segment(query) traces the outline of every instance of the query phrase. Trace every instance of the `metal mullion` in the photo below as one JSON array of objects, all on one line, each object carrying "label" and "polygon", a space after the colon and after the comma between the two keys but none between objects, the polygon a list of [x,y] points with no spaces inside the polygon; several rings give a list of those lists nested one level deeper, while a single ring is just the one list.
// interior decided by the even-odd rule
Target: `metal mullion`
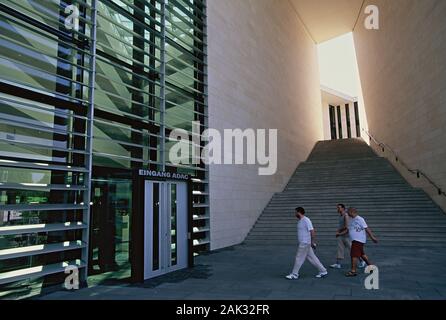
[{"label": "metal mullion", "polygon": [[[161,111],[160,110],[150,106],[131,100],[122,97],[118,95],[104,90],[96,87],[95,91],[96,90],[100,92],[107,94],[105,95],[110,95],[119,99],[123,100],[127,102],[133,103],[142,107],[157,111]],[[97,104],[95,105],[102,107],[100,108],[105,108],[108,110],[114,110],[107,107],[105,107],[101,105]],[[161,100],[161,98],[154,95],[153,96],[156,98]],[[146,94],[151,95],[153,94],[148,93]]]},{"label": "metal mullion", "polygon": [[9,123],[9,125],[18,127],[23,128],[43,131],[49,133],[53,133],[63,135],[69,135],[83,137],[87,137],[87,134],[77,133],[70,130],[63,131],[58,129],[52,129],[47,127],[41,126],[19,121],[15,121],[2,118],[1,117],[1,112],[0,114],[0,123]]},{"label": "metal mullion", "polygon": [[[97,59],[105,63],[114,67],[122,70],[127,73],[131,73],[132,72],[125,68],[127,68],[127,67],[119,65],[109,61],[110,60],[106,60],[107,58],[100,55],[99,55],[96,57],[100,59]],[[144,80],[154,81],[155,85],[156,83],[156,79],[155,81],[148,78],[137,74],[134,74],[138,77]],[[158,73],[158,70],[152,68],[144,64],[142,65],[150,69],[157,73]]]},{"label": "metal mullion", "polygon": [[[132,47],[132,49],[136,49],[136,50],[144,52],[146,55],[151,56],[153,55],[148,54],[144,51],[134,46],[130,43],[125,41],[123,41],[123,39],[105,30],[103,29],[105,28],[100,27],[99,29],[105,34],[114,39],[128,46]],[[161,48],[155,43],[150,41],[145,38],[138,35],[136,36],[145,42],[149,44],[149,45],[153,46],[159,50],[161,50]],[[122,28],[115,24],[114,22],[113,25],[118,28]],[[154,56],[153,57],[158,60],[159,59]]]},{"label": "metal mullion", "polygon": [[[166,31],[169,35],[169,40],[176,43],[182,43],[182,48],[183,46],[186,50],[187,47],[190,47],[194,52],[197,51],[202,54],[204,53],[197,47],[186,42],[180,37],[174,33],[170,31]],[[196,40],[192,38],[191,40],[196,41]],[[175,37],[175,41],[174,39]]]},{"label": "metal mullion", "polygon": [[150,147],[150,146],[133,143],[126,142],[121,140],[104,138],[102,137],[94,137],[94,140],[110,141],[111,142],[116,143],[120,145],[132,147],[142,148],[152,150],[157,150],[157,148]]},{"label": "metal mullion", "polygon": [[[101,2],[108,7],[112,7],[112,11],[113,10],[119,13],[120,12],[123,16],[127,16],[128,19],[134,21],[134,18],[132,14],[115,3],[109,0],[106,5],[102,0]],[[141,10],[133,5],[124,0],[119,0],[123,3],[127,5],[133,9],[134,11],[138,11],[141,14],[146,18],[160,27],[162,27],[160,23],[145,12],[145,11]],[[157,8],[153,6],[148,2],[146,0],[145,5],[150,7],[153,10],[160,15],[161,15],[161,13]],[[113,4],[111,5],[113,6],[108,6],[109,3]]]},{"label": "metal mullion", "polygon": [[[189,6],[200,13],[203,17],[206,17],[205,11],[204,11],[197,6],[194,2],[190,2],[186,4],[183,5],[187,5]],[[202,5],[204,10],[207,9],[203,1]],[[172,0],[173,3],[178,3],[178,1],[176,0]],[[179,2],[182,3],[184,3],[184,1]]]},{"label": "metal mullion", "polygon": [[[195,98],[194,93],[188,91],[174,84],[169,81],[170,82],[167,82],[169,88],[174,89],[172,90],[168,90],[171,91],[186,98],[195,100]],[[188,94],[190,95],[192,96],[188,96]]]},{"label": "metal mullion", "polygon": [[27,83],[23,83],[19,81],[16,81],[13,83],[7,79],[0,78],[0,81],[15,85],[15,86],[20,87],[36,92],[49,96],[51,96],[61,100],[67,100],[71,102],[75,101],[83,105],[89,101],[77,98],[62,94],[59,92],[51,90],[39,88],[32,86]]},{"label": "metal mullion", "polygon": [[16,190],[22,190],[45,191],[49,191],[53,190],[62,191],[85,191],[89,190],[82,185],[64,185],[48,184],[44,186],[40,186],[38,185],[34,186],[30,184],[10,183],[0,183],[0,190],[4,189],[9,190],[9,189]]},{"label": "metal mullion", "polygon": [[[171,53],[168,53],[167,56],[170,57],[170,60],[166,62],[168,63],[174,60],[181,63],[186,68],[190,68],[197,72],[201,74],[204,74],[204,72],[200,71],[199,68],[198,68],[193,65],[188,64],[187,62],[179,57],[181,55],[175,55]],[[202,63],[201,61],[200,64],[204,65],[203,61]]]},{"label": "metal mullion", "polygon": [[[173,10],[174,7],[172,7],[172,11],[171,10],[173,17],[174,17],[180,20],[180,23],[184,24],[186,27],[190,27],[193,31],[198,32],[201,34],[203,33],[192,23],[188,21],[182,16],[177,12]],[[177,27],[178,26],[178,22],[173,21],[173,19],[169,19],[169,21],[172,25],[173,26]],[[180,30],[185,31],[183,28],[178,27]],[[194,22],[198,21],[196,20],[192,21]]]},{"label": "metal mullion", "polygon": [[[198,101],[193,98],[192,99],[189,97],[187,97],[188,98],[195,103],[200,104],[202,107],[207,108],[207,106],[203,103]],[[168,90],[175,93],[179,93],[174,91],[174,90]],[[183,94],[179,94],[182,96],[186,98]],[[171,103],[170,100],[167,99],[168,102]]]},{"label": "metal mullion", "polygon": [[185,30],[184,28],[179,26],[177,22],[173,21],[173,18],[177,18],[181,21],[179,22],[186,27],[190,27],[192,30],[192,32],[199,32],[201,35],[202,33],[201,31],[197,29],[197,27],[193,25],[193,24],[186,20],[175,12],[173,12],[173,17],[171,15],[168,20],[171,25],[178,29],[182,31],[190,37],[193,38],[195,38],[201,42],[201,38],[200,40],[195,34],[191,34],[189,30]]},{"label": "metal mullion", "polygon": [[203,64],[203,61],[197,58],[193,53],[189,51],[185,48],[173,40],[169,38],[167,38],[168,41],[171,46],[180,52],[189,56],[193,60],[198,63]]},{"label": "metal mullion", "polygon": [[89,254],[90,216],[91,204],[91,185],[93,162],[93,143],[94,119],[94,113],[95,103],[94,99],[95,95],[96,69],[96,56],[97,34],[98,21],[97,0],[92,0],[91,13],[91,18],[92,24],[91,33],[92,37],[90,51],[90,65],[92,69],[89,75],[89,97],[87,116],[86,130],[88,137],[86,140],[86,149],[88,156],[85,157],[85,168],[87,172],[84,176],[84,184],[89,191],[83,193],[83,202],[85,206],[82,217],[82,221],[87,227],[82,233],[82,240],[85,246],[82,250],[82,259],[85,263],[85,267],[82,274],[81,279],[83,282],[87,282],[88,274]]},{"label": "metal mullion", "polygon": [[[65,241],[58,243],[54,243],[38,245],[34,245],[22,247],[7,249],[0,250],[0,252],[9,250],[13,252],[9,254],[0,254],[0,260],[16,259],[14,258],[29,257],[39,255],[47,254],[57,252],[62,252],[84,248],[89,246],[83,241],[75,240],[73,241]],[[21,251],[23,252],[14,253],[13,250],[23,250],[25,249],[28,248],[28,251]],[[37,250],[31,250],[31,248],[41,247],[40,246],[44,247],[40,250],[36,249]],[[64,245],[69,242],[68,246]]]},{"label": "metal mullion", "polygon": [[[202,71],[204,85],[203,86],[203,101],[205,117],[203,117],[203,125],[205,129],[209,127],[209,112],[208,103],[209,99],[208,86],[208,58],[207,35],[207,13],[206,0],[201,1],[203,5],[203,9],[199,12],[203,13],[202,34],[203,39],[202,43],[204,55],[203,56],[203,65],[202,63],[203,73]],[[207,194],[204,198],[205,203],[208,203],[208,205],[204,210],[205,216],[209,217],[205,220],[210,220],[210,184],[209,169],[209,165],[204,163],[204,190]],[[210,229],[205,232],[205,238],[210,239]],[[206,222],[206,225],[209,226],[209,222]]]},{"label": "metal mullion", "polygon": [[175,73],[179,73],[192,80],[201,84],[205,85],[204,82],[201,81],[195,78],[195,77],[188,74],[182,70],[179,69],[173,66],[167,64],[167,66],[168,68],[173,70],[177,72]]},{"label": "metal mullion", "polygon": [[186,121],[190,121],[190,119],[187,119],[177,115],[176,113],[169,113],[167,110],[166,115],[167,117],[172,118],[172,117],[178,120]]},{"label": "metal mullion", "polygon": [[206,172],[209,170],[198,167],[192,167],[185,165],[176,165],[169,162],[170,163],[166,163],[166,167],[170,167],[177,168],[187,169],[195,171],[199,171]]},{"label": "metal mullion", "polygon": [[[171,0],[171,3],[175,3],[177,8],[181,10],[179,11],[182,13],[191,19],[192,19],[193,22],[197,22],[201,25],[203,25],[203,23],[197,19],[196,18],[190,11],[186,9],[186,7],[182,4],[174,0]],[[186,23],[190,23],[183,16],[183,23],[185,19],[188,22]],[[172,10],[172,12],[177,12],[174,10]],[[172,9],[176,8],[174,7],[172,6]],[[192,24],[193,26],[193,23]]]},{"label": "metal mullion", "polygon": [[[57,115],[61,117],[69,118],[69,117],[82,120],[86,120],[87,118],[76,114],[66,113],[57,109],[49,109],[38,105],[34,105],[20,101],[20,103],[18,103],[18,101],[3,97],[0,97],[0,101],[6,101],[17,105],[13,106],[16,108],[23,109],[34,109],[53,114]],[[31,110],[34,112],[38,112],[40,111]]]},{"label": "metal mullion", "polygon": [[167,63],[174,60],[181,63],[186,68],[190,68],[199,73],[204,75],[204,73],[198,69],[196,67],[186,63],[185,61],[169,53],[167,53],[167,56],[171,58]]},{"label": "metal mullion", "polygon": [[[0,35],[0,38],[2,38],[8,41],[15,43],[16,45],[24,47],[35,52],[39,54],[43,54],[39,51],[37,51],[35,47],[30,46],[30,45],[19,42],[18,41],[14,39],[8,38],[2,35]],[[47,56],[57,60],[71,65],[78,68],[82,69],[86,71],[90,71],[90,68],[79,65],[72,62],[58,57],[54,55],[49,54],[45,54],[45,56]]]},{"label": "metal mullion", "polygon": [[81,82],[67,78],[68,77],[61,76],[56,73],[49,73],[49,72],[44,70],[19,61],[13,60],[10,58],[2,56],[1,59],[4,59],[10,61],[11,63],[21,65],[47,74],[53,76],[57,78],[65,79],[66,80],[74,83],[79,84],[84,87],[88,87],[89,85],[84,84]]},{"label": "metal mullion", "polygon": [[[118,85],[121,85],[125,87],[141,93],[146,94],[150,96],[156,96],[153,94],[149,93],[144,90],[140,89],[128,84],[114,80],[110,80],[112,79],[105,77],[107,76],[101,73],[96,73],[101,77],[108,80],[109,81]],[[143,79],[151,84],[156,85],[156,82],[152,80],[148,79]]]},{"label": "metal mullion", "polygon": [[[186,66],[190,68],[192,68],[198,72],[202,74],[204,73],[202,72],[197,68],[196,67],[189,64],[184,60],[178,57],[181,55],[176,55],[169,53],[166,55],[172,58],[171,60],[176,60],[182,63]],[[204,62],[202,61],[196,61],[196,59],[192,59],[196,62],[200,64],[204,65]],[[182,51],[179,50],[175,48],[180,54],[182,54]]]},{"label": "metal mullion", "polygon": [[[192,99],[194,99],[194,101],[203,105],[204,104],[195,100],[195,94],[184,89],[180,87],[173,83],[169,82],[168,81],[169,87],[169,88],[179,90],[177,91],[173,90],[169,90],[176,93],[177,94],[190,99],[191,97],[186,95],[184,92],[193,96]],[[200,92],[199,91],[199,95],[205,96],[204,93]]]},{"label": "metal mullion", "polygon": [[160,152],[161,156],[162,170],[165,171],[166,165],[166,154],[165,156],[166,148],[165,142],[166,132],[165,120],[166,108],[166,52],[166,15],[166,0],[160,0],[161,8],[161,45],[162,48],[161,53],[160,78],[161,89],[160,93],[161,97],[160,128],[161,137],[161,141],[160,145],[161,149]]},{"label": "metal mullion", "polygon": [[[151,43],[150,41],[134,32],[133,30],[129,29],[126,27],[118,24],[118,22],[111,19],[101,14],[99,14],[100,17],[106,20],[118,29],[126,30],[129,34],[142,40],[146,43]],[[156,36],[161,37],[160,32],[147,26],[147,24],[143,23],[140,22],[136,20],[132,20],[132,23],[135,23],[143,28],[148,31],[153,32]],[[100,29],[103,30],[102,26]]]},{"label": "metal mullion", "polygon": [[[133,10],[138,12],[146,18],[160,27],[162,27],[160,22],[159,22],[155,19],[149,15],[144,11],[140,9],[132,4],[131,4],[125,0],[119,0],[122,2],[132,8]],[[145,5],[155,12],[156,14],[160,15],[163,13],[160,11],[148,1],[145,1]],[[130,12],[129,14],[128,12],[129,16],[131,16]]]},{"label": "metal mullion", "polygon": [[74,221],[72,223],[71,220],[69,226],[65,223],[42,223],[21,225],[12,227],[8,226],[4,227],[0,227],[0,236],[11,235],[24,234],[44,232],[65,231],[76,230],[80,230],[87,227],[80,222],[78,223]]},{"label": "metal mullion", "polygon": [[[123,57],[127,60],[129,60],[133,62],[133,63],[144,67],[145,68],[152,70],[153,72],[157,72],[159,71],[143,63],[139,62],[120,53],[115,51],[109,47],[101,44],[100,46],[103,47],[105,47],[110,50],[115,54],[119,56]],[[106,59],[106,57],[101,57],[103,56],[99,55],[97,56],[103,59],[98,59],[106,63],[110,64],[114,66],[118,66],[116,64],[112,63],[109,61],[104,60],[104,58]],[[115,58],[118,59],[121,61],[119,58]],[[121,62],[125,63],[124,61]],[[128,70],[127,72],[129,72]]]},{"label": "metal mullion", "polygon": [[[156,81],[144,76],[133,74],[144,81],[149,81],[151,84],[159,86]],[[121,70],[126,73],[132,73],[123,67],[112,63],[103,61],[103,62],[108,64],[112,66]],[[121,82],[107,78],[110,82],[113,82],[117,84],[120,84],[128,86],[128,85],[123,82]],[[107,76],[103,73],[97,73],[103,77],[105,77]],[[149,94],[150,96],[154,96],[154,94]]]},{"label": "metal mullion", "polygon": [[[170,19],[167,19],[173,27],[180,30],[181,31],[190,38],[195,41],[202,43],[201,39],[200,39],[196,36],[195,35],[190,33],[188,30],[185,30],[177,25],[175,22]],[[170,31],[168,32],[174,35],[176,34],[172,32],[174,31]]]},{"label": "metal mullion", "polygon": [[[136,116],[133,114],[126,112],[121,111],[122,114],[128,118],[132,119],[133,120],[137,120],[142,122],[146,122],[153,123],[156,127],[156,125],[160,125],[160,123],[156,121],[152,120],[148,120],[144,118]],[[96,105],[98,107],[102,110],[104,109],[100,106]],[[113,113],[121,116],[123,116],[116,113]],[[110,123],[110,121],[109,121],[105,123]],[[96,120],[94,121],[98,121],[100,120]],[[115,123],[117,122],[112,122]]]},{"label": "metal mullion", "polygon": [[0,205],[0,211],[9,211],[13,210],[22,211],[50,211],[71,210],[81,210],[85,208],[86,206],[85,205],[77,204],[9,204],[7,205]]},{"label": "metal mullion", "polygon": [[136,158],[125,156],[107,153],[99,152],[93,152],[93,155],[97,156],[101,156],[115,158],[121,159],[129,161],[137,162],[145,164],[154,164],[161,165],[161,163],[159,162],[149,160],[145,160],[140,158]]},{"label": "metal mullion", "polygon": [[143,130],[139,130],[129,127],[128,127],[120,123],[112,122],[99,119],[95,119],[95,122],[99,122],[110,126],[116,128],[120,128],[120,129],[128,131],[137,133],[143,135],[147,137],[152,137],[161,138],[161,135],[159,135],[151,133],[147,130],[145,130],[149,133],[145,133]]},{"label": "metal mullion", "polygon": [[[176,80],[170,77],[169,78],[169,83],[187,92],[189,92],[192,94],[197,93],[200,95],[204,95],[204,93],[197,89],[193,87],[190,87],[190,85],[187,85]],[[195,83],[194,84],[195,86]],[[191,91],[188,91],[189,90]]]},{"label": "metal mullion", "polygon": [[[119,0],[130,7],[134,8],[132,9],[139,12],[145,15],[146,15],[145,11],[141,10],[137,7],[136,7],[132,4],[125,0]],[[161,15],[162,12],[157,9],[155,5],[154,7],[150,2],[146,1],[145,5],[147,6],[154,11],[160,15]]]},{"label": "metal mullion", "polygon": [[[206,116],[205,114],[191,109],[185,106],[173,103],[168,100],[165,101],[167,102],[174,107],[177,107],[185,111],[194,113],[195,114],[203,116],[207,117]],[[171,108],[166,105],[166,110],[170,109]]]},{"label": "metal mullion", "polygon": [[[201,16],[203,16],[203,18],[206,18],[206,15],[204,9],[205,11],[206,7],[203,3],[203,10],[198,7],[198,6],[193,3],[195,2],[187,2],[175,0],[171,0],[172,3],[176,3],[179,4],[185,8],[189,7],[189,8],[193,9],[191,13],[193,14],[194,11],[198,11]],[[205,19],[202,19],[202,23],[204,24]],[[190,12],[189,9],[188,11]],[[195,18],[194,19],[195,21]]]},{"label": "metal mullion", "polygon": [[[173,15],[178,18],[181,22],[181,23],[185,24],[190,27],[193,31],[198,32],[201,34],[203,33],[197,28],[197,27],[190,23],[186,20],[186,21],[182,18],[184,17],[179,16],[176,14]],[[177,24],[175,21],[171,20],[169,20],[169,23],[173,24],[171,25],[177,27]],[[178,27],[180,29],[183,31],[184,31],[183,28],[180,28]]]},{"label": "metal mullion", "polygon": [[[100,108],[100,110],[104,110],[107,112],[120,115],[123,116],[125,116],[131,119],[135,119],[140,121],[143,122],[147,122],[147,121],[156,125],[160,125],[160,123],[154,120],[149,120],[124,111],[119,110],[113,110],[103,106],[96,104],[97,105],[95,106]],[[154,109],[150,107],[151,109],[159,112],[159,110],[158,109]],[[121,114],[119,114],[115,111],[117,111]]]},{"label": "metal mullion", "polygon": [[[138,64],[148,66],[146,67],[154,71],[156,71],[157,70],[140,62],[136,61],[105,44],[104,43],[100,43],[100,48],[105,48],[109,50],[115,54],[122,57],[125,57],[126,60],[132,60],[130,61],[135,62]],[[160,59],[153,55],[133,46],[112,35],[108,33],[107,34],[107,35],[115,39],[121,43],[125,45],[129,46],[134,50],[141,52],[146,56],[151,58],[159,62],[160,62]],[[160,50],[155,44],[154,46]],[[103,51],[105,50],[100,50]]]},{"label": "metal mullion", "polygon": [[83,168],[79,167],[66,166],[41,164],[37,163],[29,162],[25,162],[5,160],[0,159],[0,167],[19,168],[29,169],[46,170],[62,171],[71,172],[77,172],[84,173],[87,171]]},{"label": "metal mullion", "polygon": [[70,148],[63,148],[36,143],[28,142],[30,141],[11,140],[4,138],[0,138],[0,142],[6,143],[14,145],[25,145],[32,148],[44,148],[48,149],[53,150],[69,153],[83,154],[87,154],[87,152],[83,150],[81,150]]}]

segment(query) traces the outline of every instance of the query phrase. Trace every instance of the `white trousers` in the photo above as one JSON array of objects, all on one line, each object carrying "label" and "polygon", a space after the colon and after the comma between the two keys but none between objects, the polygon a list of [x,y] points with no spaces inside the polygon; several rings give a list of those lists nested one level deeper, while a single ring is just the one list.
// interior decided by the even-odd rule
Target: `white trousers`
[{"label": "white trousers", "polygon": [[298,275],[299,275],[299,273],[300,269],[305,261],[306,260],[308,260],[313,266],[317,268],[319,272],[325,272],[327,271],[315,254],[313,249],[310,244],[299,244],[298,250],[296,255],[295,264],[292,273]]}]

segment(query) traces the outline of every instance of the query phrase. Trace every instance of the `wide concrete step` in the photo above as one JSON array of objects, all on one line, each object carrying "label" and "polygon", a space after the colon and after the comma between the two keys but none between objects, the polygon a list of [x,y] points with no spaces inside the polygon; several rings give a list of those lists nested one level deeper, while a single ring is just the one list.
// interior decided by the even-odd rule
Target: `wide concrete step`
[{"label": "wide concrete step", "polygon": [[272,198],[275,199],[283,199],[296,197],[296,196],[314,199],[324,198],[326,199],[342,197],[361,199],[364,197],[369,198],[376,198],[380,197],[387,198],[417,198],[430,199],[425,193],[417,190],[403,189],[385,189],[371,188],[373,189],[366,188],[362,189],[354,188],[349,188],[341,189],[337,188],[328,192],[324,189],[299,189],[285,190],[281,193],[274,194]]},{"label": "wide concrete step", "polygon": [[[393,220],[399,221],[404,218],[410,221],[419,219],[421,224],[425,221],[429,221],[436,220],[440,221],[442,220],[446,220],[442,213],[433,211],[426,211],[414,213],[408,213],[404,211],[393,213],[378,212],[372,210],[365,212],[364,211],[362,216],[367,220],[374,221],[395,221]],[[276,213],[266,212],[259,217],[258,221],[265,220],[273,220],[275,219],[283,221],[295,221],[294,210],[289,210],[289,213],[285,212]],[[327,214],[320,213],[316,213],[308,214],[312,221],[333,221],[333,213]]]},{"label": "wide concrete step", "polygon": [[[396,233],[392,233],[392,235],[381,234],[375,231],[374,233],[378,238],[380,240],[390,240],[388,239],[397,240],[421,240],[425,241],[430,240],[437,241],[446,241],[446,234],[442,235],[438,234],[428,234],[424,233],[414,234],[408,234],[404,232]],[[251,234],[249,235],[251,239],[279,239],[290,240],[297,239],[296,234],[278,234],[272,233],[270,234],[261,235],[257,234]],[[332,234],[326,234],[318,233],[316,237],[317,240],[327,240],[336,241],[336,237]]]},{"label": "wide concrete step", "polygon": [[[419,211],[423,212],[430,211],[439,212],[439,209],[432,204],[427,204],[424,206],[411,206],[410,203],[404,204],[388,204],[384,203],[372,205],[370,204],[365,205],[361,205],[361,203],[350,203],[350,205],[355,205],[359,213],[364,212],[387,211],[391,213],[393,212],[397,213],[400,211],[415,212]],[[266,213],[270,211],[273,212],[279,212],[284,210],[288,213],[290,209],[294,212],[296,205],[300,205],[304,206],[307,213],[312,215],[318,212],[325,212],[323,213],[333,212],[333,203],[324,204],[323,202],[319,207],[316,203],[310,203],[301,201],[290,205],[269,205],[264,212]]]},{"label": "wide concrete step", "polygon": [[297,171],[291,179],[291,180],[306,177],[314,177],[315,172],[320,178],[330,177],[333,179],[340,179],[344,178],[349,179],[353,179],[357,177],[357,175],[363,176],[378,177],[376,176],[385,177],[391,177],[398,176],[398,173],[392,168],[373,168],[374,172],[364,173],[363,169],[359,168],[355,169],[341,169],[333,168],[333,170],[328,170],[321,168],[320,170],[316,170],[312,169],[305,170],[305,169]]},{"label": "wide concrete step", "polygon": [[[390,224],[386,222],[377,223],[369,224],[370,228],[375,229],[394,231],[397,226],[399,231],[403,230],[406,231],[410,230],[416,232],[425,231],[429,231],[431,230],[437,232],[437,231],[446,232],[446,223],[440,224],[433,226],[420,226],[415,223],[398,225],[394,224]],[[251,230],[251,232],[262,231],[289,231],[296,232],[296,224],[284,224],[272,223],[270,224],[257,224],[255,228]],[[334,232],[338,229],[338,224],[334,223],[331,224],[325,223],[314,224],[316,231],[327,231]]]},{"label": "wide concrete step", "polygon": [[287,190],[316,190],[323,191],[327,193],[333,190],[339,190],[350,189],[354,187],[359,189],[362,188],[375,189],[375,188],[391,190],[394,189],[401,189],[407,186],[404,182],[379,183],[374,183],[372,184],[364,182],[357,182],[353,184],[351,183],[335,184],[319,183],[313,182],[315,183],[298,183],[285,186]]},{"label": "wide concrete step", "polygon": [[[382,239],[379,244],[375,244],[369,243],[366,245],[366,249],[372,246],[383,247],[387,247],[400,248],[404,247],[408,248],[412,247],[417,248],[442,248],[446,245],[446,241],[423,241],[419,240],[415,241],[395,240],[382,241]],[[246,239],[244,243],[245,245],[258,246],[273,246],[275,245],[280,246],[289,245],[293,245],[297,247],[297,240],[256,240]],[[331,240],[326,240],[322,241],[318,241],[318,247],[332,247],[334,252],[336,252],[336,244]],[[317,255],[317,248],[316,253]]]},{"label": "wide concrete step", "polygon": [[346,140],[318,142],[306,162],[299,165],[283,191],[274,195],[245,240],[247,245],[296,245],[296,220],[293,209],[297,206],[304,206],[315,227],[318,244],[336,246],[335,232],[338,226],[338,216],[336,212],[336,204],[341,202],[347,205],[356,207],[380,240],[379,246],[408,247],[446,247],[446,216],[432,200],[421,190],[412,188],[394,168],[389,161],[376,155],[372,149],[360,139],[346,139]]}]

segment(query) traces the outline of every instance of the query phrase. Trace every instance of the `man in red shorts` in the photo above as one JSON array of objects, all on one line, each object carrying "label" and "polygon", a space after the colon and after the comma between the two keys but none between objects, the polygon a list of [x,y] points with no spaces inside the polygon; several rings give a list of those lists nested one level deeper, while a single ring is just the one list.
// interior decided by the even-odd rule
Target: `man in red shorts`
[{"label": "man in red shorts", "polygon": [[357,210],[354,208],[349,208],[348,213],[350,220],[348,230],[345,230],[337,234],[337,236],[341,236],[349,232],[350,239],[352,240],[351,253],[351,260],[352,266],[351,270],[345,275],[348,277],[352,277],[357,276],[357,267],[358,259],[361,258],[367,265],[371,265],[369,260],[364,251],[364,246],[367,241],[367,233],[374,243],[378,243],[378,239],[375,237],[363,218],[357,214]]}]

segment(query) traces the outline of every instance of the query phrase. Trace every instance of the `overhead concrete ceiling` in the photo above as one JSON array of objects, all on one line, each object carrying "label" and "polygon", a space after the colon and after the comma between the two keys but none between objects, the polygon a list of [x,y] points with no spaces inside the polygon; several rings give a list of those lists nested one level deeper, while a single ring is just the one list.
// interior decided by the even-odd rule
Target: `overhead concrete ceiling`
[{"label": "overhead concrete ceiling", "polygon": [[306,27],[311,36],[316,43],[320,43],[352,31],[355,25],[364,2],[364,0],[290,0],[300,18]]}]

